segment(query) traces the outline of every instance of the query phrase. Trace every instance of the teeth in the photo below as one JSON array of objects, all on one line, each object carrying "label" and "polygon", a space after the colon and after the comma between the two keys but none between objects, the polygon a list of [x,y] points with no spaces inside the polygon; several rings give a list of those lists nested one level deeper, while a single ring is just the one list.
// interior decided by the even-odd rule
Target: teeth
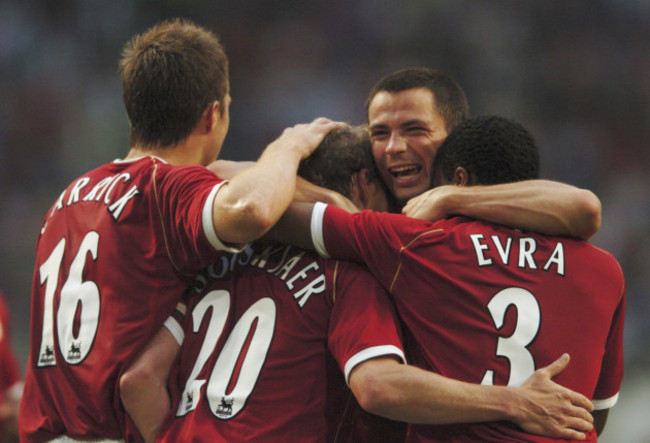
[{"label": "teeth", "polygon": [[416,165],[407,165],[403,166],[398,166],[390,169],[391,174],[397,177],[405,177],[415,175],[419,173],[421,167]]}]

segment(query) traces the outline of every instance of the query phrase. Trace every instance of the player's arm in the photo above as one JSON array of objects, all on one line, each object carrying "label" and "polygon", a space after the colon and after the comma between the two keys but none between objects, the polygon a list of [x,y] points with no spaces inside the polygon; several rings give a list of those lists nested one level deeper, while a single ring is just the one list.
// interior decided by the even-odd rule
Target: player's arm
[{"label": "player's arm", "polygon": [[223,241],[236,244],[244,244],[260,238],[274,225],[294,198],[297,168],[300,160],[308,156],[320,143],[327,133],[344,125],[324,118],[319,118],[308,124],[301,124],[285,130],[282,135],[268,146],[252,167],[243,170],[232,178],[216,195],[213,206],[213,221],[216,234]]},{"label": "player's arm", "polygon": [[520,182],[487,186],[458,186],[448,185],[434,188],[408,201],[402,212],[410,217],[433,221],[452,215],[462,215],[548,235],[567,236],[587,240],[599,230],[601,219],[601,202],[591,191],[549,180],[529,180]]},{"label": "player's arm", "polygon": [[[339,207],[349,212],[358,212],[359,210],[348,198],[337,192],[314,184],[306,180],[301,177],[297,177],[294,197],[294,201],[299,202],[315,202],[319,201]],[[219,177],[230,180],[237,174],[245,170],[254,166],[256,162],[244,161],[240,161],[217,160],[206,167],[214,172]]]},{"label": "player's arm", "polygon": [[594,420],[594,428],[598,436],[600,436],[604,430],[608,419],[609,409],[604,409],[600,410],[594,410],[592,413]]},{"label": "player's arm", "polygon": [[395,420],[424,424],[444,424],[508,420],[520,426],[525,432],[557,438],[585,440],[585,432],[592,430],[591,402],[585,397],[554,383],[551,379],[565,368],[570,358],[565,354],[549,366],[539,369],[519,387],[491,386],[472,384],[450,379],[412,366],[401,364],[391,358],[377,358],[363,362],[353,369],[349,377],[349,384],[361,406],[369,412]]},{"label": "player's arm", "polygon": [[167,385],[171,367],[178,353],[180,346],[176,339],[166,327],[162,327],[137,357],[120,379],[120,395],[124,407],[142,436],[145,442],[153,442],[164,419],[171,407]]}]

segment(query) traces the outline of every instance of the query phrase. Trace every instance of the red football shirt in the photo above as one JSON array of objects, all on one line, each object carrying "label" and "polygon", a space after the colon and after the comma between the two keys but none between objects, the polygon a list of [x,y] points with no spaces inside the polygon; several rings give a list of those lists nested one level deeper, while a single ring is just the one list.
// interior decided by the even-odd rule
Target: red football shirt
[{"label": "red football shirt", "polygon": [[216,237],[212,223],[212,202],[222,180],[201,166],[172,166],[155,157],[145,157],[134,161],[115,161],[89,172],[69,185],[46,214],[38,240],[32,290],[30,351],[20,415],[21,441],[42,441],[62,434],[80,438],[124,438],[124,414],[118,394],[119,377],[124,368],[160,327],[170,314],[194,275],[218,257],[220,249],[227,249]]},{"label": "red football shirt", "polygon": [[21,376],[18,362],[11,343],[11,334],[10,313],[3,294],[0,291],[0,404],[7,397],[20,398],[22,390]]},{"label": "red football shirt", "polygon": [[344,412],[348,397],[340,391],[335,377],[328,373],[328,351],[333,355],[346,378],[355,365],[377,356],[392,355],[403,361],[403,353],[391,303],[384,290],[366,269],[356,264],[323,260],[315,254],[291,246],[274,246],[248,248],[228,260],[225,256],[199,278],[187,307],[183,333],[167,321],[168,328],[182,341],[179,359],[171,377],[172,409],[159,434],[159,440],[167,442],[192,441],[251,441],[270,442],[281,441],[310,442],[331,441]]},{"label": "red football shirt", "polygon": [[[455,379],[484,384],[518,385],[537,368],[548,364],[565,352],[571,355],[570,365],[556,378],[556,382],[592,398],[597,409],[607,409],[615,404],[623,375],[623,352],[622,343],[625,286],[621,268],[610,254],[585,242],[521,232],[498,225],[461,217],[430,223],[395,214],[364,212],[352,215],[336,208],[317,204],[312,217],[312,235],[319,252],[327,256],[364,262],[393,297],[399,314],[406,327],[406,337],[411,363]],[[525,434],[505,423],[450,426],[412,426],[409,433],[412,440],[459,441],[475,439],[481,441],[547,441],[542,438]]]}]

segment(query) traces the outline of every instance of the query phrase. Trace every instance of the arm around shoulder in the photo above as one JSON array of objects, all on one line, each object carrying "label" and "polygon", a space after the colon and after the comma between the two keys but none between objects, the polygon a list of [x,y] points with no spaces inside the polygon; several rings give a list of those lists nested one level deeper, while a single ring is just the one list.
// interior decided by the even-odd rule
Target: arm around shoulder
[{"label": "arm around shoulder", "polygon": [[570,185],[550,180],[528,180],[519,182],[485,186],[458,186],[448,185],[435,188],[409,201],[402,212],[406,215],[416,218],[433,221],[452,215],[463,215],[547,235],[564,236],[587,240],[597,232],[600,227],[601,217],[601,202],[593,192]]}]

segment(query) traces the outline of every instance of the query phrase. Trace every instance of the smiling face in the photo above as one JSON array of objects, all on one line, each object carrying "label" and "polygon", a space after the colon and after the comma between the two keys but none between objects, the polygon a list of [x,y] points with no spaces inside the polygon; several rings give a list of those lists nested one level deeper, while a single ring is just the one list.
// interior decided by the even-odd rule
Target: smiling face
[{"label": "smiling face", "polygon": [[400,205],[430,188],[433,160],[438,148],[448,135],[443,118],[437,110],[432,92],[425,88],[416,88],[393,93],[382,91],[374,96],[368,107],[368,119],[374,158],[382,178]]}]

